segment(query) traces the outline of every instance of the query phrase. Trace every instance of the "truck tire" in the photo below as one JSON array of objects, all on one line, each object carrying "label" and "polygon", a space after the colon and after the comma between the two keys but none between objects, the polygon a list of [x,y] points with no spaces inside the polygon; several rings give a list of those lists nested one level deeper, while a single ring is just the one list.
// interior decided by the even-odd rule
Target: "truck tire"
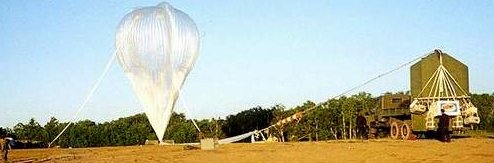
[{"label": "truck tire", "polygon": [[393,121],[390,126],[390,135],[392,139],[397,139],[399,138],[401,134],[400,133],[400,128],[397,122],[395,121]]},{"label": "truck tire", "polygon": [[371,128],[373,127],[369,128],[368,139],[377,139],[378,130],[375,128]]},{"label": "truck tire", "polygon": [[401,127],[401,133],[400,131],[403,140],[409,140],[411,138],[412,132],[410,127],[411,126],[406,123],[404,123]]}]

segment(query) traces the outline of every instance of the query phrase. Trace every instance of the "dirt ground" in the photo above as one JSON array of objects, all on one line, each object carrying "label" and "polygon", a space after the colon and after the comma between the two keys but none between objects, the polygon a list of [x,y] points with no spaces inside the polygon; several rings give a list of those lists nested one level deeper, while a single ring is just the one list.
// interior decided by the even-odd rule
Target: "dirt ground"
[{"label": "dirt ground", "polygon": [[237,143],[224,145],[220,145],[217,149],[208,151],[202,150],[185,150],[184,146],[176,145],[161,146],[157,145],[114,147],[66,149],[26,149],[12,150],[9,156],[12,162],[202,162],[286,162],[422,162],[494,162],[494,139],[482,138],[465,138],[461,139],[455,139],[450,143],[442,143],[435,140],[393,141],[385,139],[366,141],[335,141],[313,142],[283,143]]}]

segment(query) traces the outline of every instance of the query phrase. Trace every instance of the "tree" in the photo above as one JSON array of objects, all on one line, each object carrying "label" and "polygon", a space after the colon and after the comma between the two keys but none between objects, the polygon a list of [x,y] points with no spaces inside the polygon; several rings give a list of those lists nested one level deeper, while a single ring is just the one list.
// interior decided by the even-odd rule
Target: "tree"
[{"label": "tree", "polygon": [[478,113],[481,120],[479,125],[480,129],[483,129],[492,132],[494,132],[494,92],[492,95],[486,94],[472,94],[471,99],[472,103],[478,108]]},{"label": "tree", "polygon": [[60,126],[59,122],[55,117],[51,117],[49,121],[44,125],[44,129],[46,132],[46,136],[44,140],[42,141],[47,142],[51,142],[61,131],[59,126]]},{"label": "tree", "polygon": [[9,128],[6,128],[0,127],[0,136],[8,135],[9,136],[15,139],[16,139],[16,136],[13,130]]},{"label": "tree", "polygon": [[217,120],[213,118],[211,120],[205,119],[198,121],[197,122],[198,125],[204,137],[209,138],[216,138],[221,139],[226,137],[225,133],[222,131],[222,127],[224,124],[224,120],[223,120],[219,118]]},{"label": "tree", "polygon": [[287,124],[286,125],[288,126],[282,126],[279,130],[280,135],[279,135],[282,139],[283,142],[285,138],[283,134],[286,130],[289,140],[294,141],[298,141],[299,139],[303,139],[307,138],[312,141],[312,136],[315,131],[314,126],[314,117],[312,113],[319,109],[316,109],[312,108],[316,106],[315,102],[310,101],[306,101],[303,105],[298,106],[290,110],[285,111],[285,112],[282,117],[279,118],[280,120],[292,115],[298,112],[301,112],[308,109],[314,109],[312,112],[310,112],[303,116],[298,122],[294,123],[294,122]]},{"label": "tree", "polygon": [[198,136],[195,128],[191,120],[187,120],[184,114],[183,113],[177,114],[178,113],[173,113],[168,126],[165,132],[165,134],[164,139],[168,139],[173,140],[177,143],[183,143],[194,142],[198,140]]},{"label": "tree", "polygon": [[237,114],[227,116],[224,125],[222,129],[226,136],[229,137],[235,136],[249,132],[255,130],[262,129],[268,127],[273,119],[273,109],[264,109],[259,106],[241,112]]},{"label": "tree", "polygon": [[18,139],[32,141],[42,141],[46,140],[47,133],[46,132],[37,121],[33,118],[32,117],[28,123],[29,124],[18,123],[18,124],[14,126],[14,131],[18,137]]}]

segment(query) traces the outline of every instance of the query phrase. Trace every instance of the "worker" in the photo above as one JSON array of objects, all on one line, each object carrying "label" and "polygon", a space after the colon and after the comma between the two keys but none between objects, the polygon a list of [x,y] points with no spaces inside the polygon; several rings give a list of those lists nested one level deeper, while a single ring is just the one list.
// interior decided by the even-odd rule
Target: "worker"
[{"label": "worker", "polygon": [[443,142],[450,142],[449,128],[450,120],[449,116],[446,114],[444,109],[441,109],[441,111],[442,115],[440,116],[439,121],[437,132],[438,136],[439,136],[439,140]]},{"label": "worker", "polygon": [[366,119],[361,111],[359,115],[358,115],[356,120],[357,124],[357,136],[361,139],[367,139],[367,130],[368,128]]},{"label": "worker", "polygon": [[10,139],[8,139],[6,135],[3,135],[1,139],[0,140],[0,147],[2,152],[2,156],[5,163],[6,162],[8,161],[8,151],[11,150],[10,141],[9,143]]}]

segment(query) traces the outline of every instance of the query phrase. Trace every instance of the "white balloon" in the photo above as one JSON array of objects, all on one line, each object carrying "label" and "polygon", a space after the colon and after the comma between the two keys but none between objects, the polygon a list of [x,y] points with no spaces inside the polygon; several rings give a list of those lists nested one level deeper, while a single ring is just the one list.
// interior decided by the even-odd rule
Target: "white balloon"
[{"label": "white balloon", "polygon": [[119,63],[130,80],[136,95],[143,106],[146,114],[157,136],[159,141],[162,141],[167,126],[173,111],[176,100],[187,76],[193,67],[198,55],[199,43],[199,37],[197,28],[194,22],[188,15],[166,3],[162,3],[156,6],[137,9],[127,14],[121,21],[116,33],[116,46]]}]

